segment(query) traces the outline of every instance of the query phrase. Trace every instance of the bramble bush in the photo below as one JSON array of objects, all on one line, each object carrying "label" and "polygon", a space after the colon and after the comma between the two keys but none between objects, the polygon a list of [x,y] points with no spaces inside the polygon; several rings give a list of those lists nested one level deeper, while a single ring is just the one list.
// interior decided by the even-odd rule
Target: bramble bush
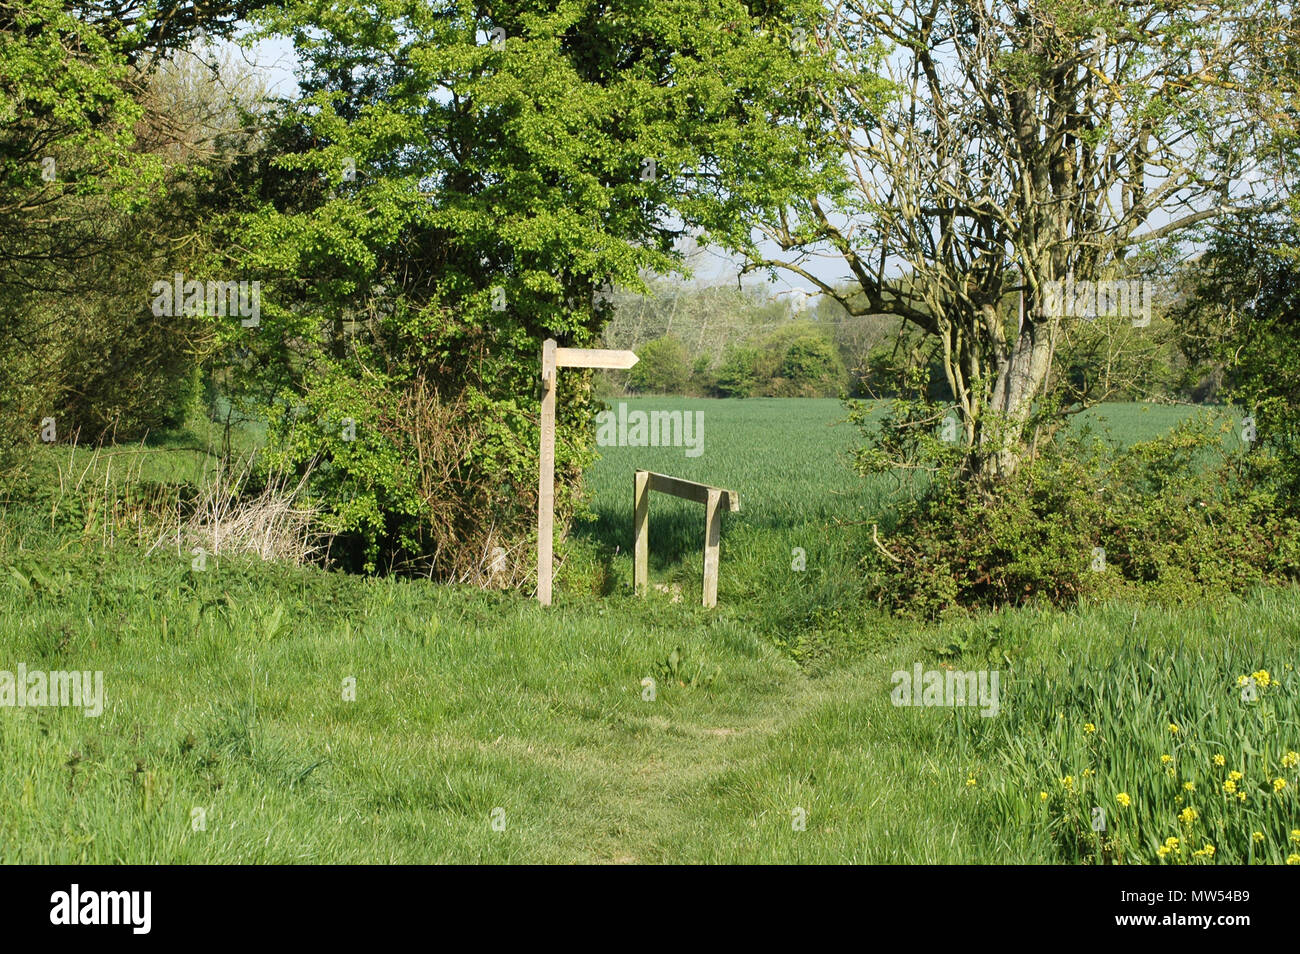
[{"label": "bramble bush", "polygon": [[903,615],[932,619],[967,608],[992,608],[1042,602],[1063,606],[1127,591],[1144,598],[1194,600],[1210,593],[1241,592],[1260,583],[1289,581],[1300,577],[1300,519],[1283,506],[1274,476],[1275,460],[1259,448],[1244,448],[1228,423],[1202,415],[1183,422],[1166,436],[1120,450],[1091,435],[1059,434],[992,493],[949,470],[935,468],[926,491],[900,508],[896,525],[862,558],[869,591],[879,603]]}]

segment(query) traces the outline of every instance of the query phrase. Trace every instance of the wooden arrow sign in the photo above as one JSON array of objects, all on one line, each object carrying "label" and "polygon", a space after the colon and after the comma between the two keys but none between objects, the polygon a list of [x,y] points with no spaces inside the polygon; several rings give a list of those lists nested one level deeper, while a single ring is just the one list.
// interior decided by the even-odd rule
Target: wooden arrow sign
[{"label": "wooden arrow sign", "polygon": [[629,350],[584,349],[569,348],[555,348],[555,362],[557,367],[573,367],[615,369],[629,369],[639,361],[638,356]]},{"label": "wooden arrow sign", "polygon": [[627,369],[635,365],[639,358],[630,350],[558,348],[555,339],[548,339],[543,343],[542,364],[543,395],[541,405],[539,471],[538,542],[538,576],[537,597],[542,606],[551,606],[553,570],[552,562],[554,497],[554,454],[555,432],[556,370],[560,367]]}]

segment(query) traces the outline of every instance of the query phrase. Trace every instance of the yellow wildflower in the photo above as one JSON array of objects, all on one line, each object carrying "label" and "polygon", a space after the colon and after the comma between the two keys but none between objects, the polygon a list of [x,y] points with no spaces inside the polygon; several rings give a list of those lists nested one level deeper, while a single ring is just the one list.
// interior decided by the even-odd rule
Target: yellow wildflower
[{"label": "yellow wildflower", "polygon": [[1213,761],[1216,766],[1223,767],[1226,763],[1225,757],[1221,754],[1217,754],[1213,757]]},{"label": "yellow wildflower", "polygon": [[1256,831],[1252,833],[1252,837],[1253,841],[1257,844],[1264,842],[1265,838],[1262,832]]},{"label": "yellow wildflower", "polygon": [[1300,765],[1300,752],[1293,751],[1289,751],[1281,758],[1281,763],[1284,768],[1294,768]]},{"label": "yellow wildflower", "polygon": [[1091,723],[1085,723],[1083,728],[1084,728],[1085,733],[1090,734],[1095,733],[1096,729],[1095,724]]},{"label": "yellow wildflower", "polygon": [[1272,785],[1275,793],[1279,793],[1285,789],[1287,785],[1287,783],[1285,779],[1279,777],[1274,779]]},{"label": "yellow wildflower", "polygon": [[1292,854],[1287,857],[1286,862],[1287,865],[1300,865],[1300,854]]},{"label": "yellow wildflower", "polygon": [[1168,729],[1171,734],[1177,734],[1179,731],[1179,727],[1176,723],[1170,722],[1168,725]]},{"label": "yellow wildflower", "polygon": [[1231,795],[1236,793],[1236,782],[1230,780],[1223,782],[1223,790],[1225,794]]},{"label": "yellow wildflower", "polygon": [[1095,770],[1090,768],[1086,768],[1081,774],[1083,778],[1091,777],[1095,775]]},{"label": "yellow wildflower", "polygon": [[1211,844],[1207,843],[1202,849],[1193,852],[1194,856],[1201,857],[1213,857],[1216,848]]},{"label": "yellow wildflower", "polygon": [[1233,781],[1240,781],[1244,776],[1240,771],[1234,770],[1229,773],[1229,779]]},{"label": "yellow wildflower", "polygon": [[1048,793],[1045,791],[1040,791],[1040,801],[1044,801],[1048,800]]},{"label": "yellow wildflower", "polygon": [[1185,825],[1191,825],[1199,816],[1195,808],[1189,806],[1179,813],[1178,817],[1178,821]]},{"label": "yellow wildflower", "polygon": [[1295,844],[1300,845],[1300,829],[1293,829],[1290,833],[1290,841]]},{"label": "yellow wildflower", "polygon": [[1190,781],[1185,782],[1183,788],[1187,791],[1194,791],[1195,787],[1194,783]]},{"label": "yellow wildflower", "polygon": [[[1117,802],[1123,807],[1128,807],[1131,803],[1131,797],[1126,793],[1122,792],[1116,795]],[[1300,835],[1300,832],[1296,833]]]},{"label": "yellow wildflower", "polygon": [[969,787],[973,787],[977,784],[974,777],[968,777],[965,784]]},{"label": "yellow wildflower", "polygon": [[1073,776],[1066,776],[1060,779],[1060,784],[1068,791],[1073,791],[1074,781]]},{"label": "yellow wildflower", "polygon": [[1247,799],[1247,794],[1245,791],[1237,792],[1237,797],[1240,802],[1245,802]]},{"label": "yellow wildflower", "polygon": [[1167,754],[1161,754],[1161,760],[1162,764],[1170,764],[1173,760],[1172,756]]},{"label": "yellow wildflower", "polygon": [[1271,676],[1267,670],[1262,669],[1252,674],[1252,677],[1261,689],[1267,689],[1272,682]]}]

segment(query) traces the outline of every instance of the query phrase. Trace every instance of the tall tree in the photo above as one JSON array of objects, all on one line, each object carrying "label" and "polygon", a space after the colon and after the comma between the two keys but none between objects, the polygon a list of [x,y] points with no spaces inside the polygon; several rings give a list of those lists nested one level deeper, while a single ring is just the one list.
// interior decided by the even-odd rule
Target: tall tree
[{"label": "tall tree", "polygon": [[1267,453],[1251,455],[1257,465],[1276,468],[1277,484],[1288,493],[1292,504],[1300,500],[1300,225],[1295,207],[1286,215],[1250,216],[1221,224],[1204,254],[1188,266],[1189,293],[1178,311],[1182,345],[1193,363],[1216,365],[1222,369],[1224,393],[1242,409],[1245,419],[1240,433],[1250,450],[1267,449]]},{"label": "tall tree", "polygon": [[[223,327],[281,386],[272,436],[281,459],[302,467],[322,458],[330,466],[318,479],[337,506],[342,527],[364,539],[367,565],[411,559],[441,575],[461,575],[457,562],[521,539],[535,498],[538,346],[549,335],[567,344],[593,343],[608,314],[599,291],[609,283],[644,289],[642,274],[680,267],[678,246],[706,193],[714,198],[714,214],[739,229],[740,213],[753,200],[778,202],[829,180],[839,157],[808,142],[800,125],[780,118],[815,108],[817,92],[835,80],[825,57],[797,55],[790,42],[795,28],[810,33],[821,10],[817,1],[575,0],[559,3],[450,0],[310,0],[266,15],[266,29],[292,37],[303,61],[302,97],[288,112],[283,151],[273,157],[259,205],[240,231],[244,267],[263,281],[262,327],[251,332],[229,321]],[[557,455],[560,485],[576,483],[591,442],[591,409],[581,374],[566,376]],[[419,470],[435,461],[456,480],[420,483]],[[453,498],[465,507],[436,526],[438,515]],[[415,419],[438,423],[439,433],[421,435]],[[355,422],[356,439],[344,439],[343,419]]]},{"label": "tall tree", "polygon": [[193,339],[201,329],[185,315],[154,315],[141,276],[161,277],[200,257],[211,218],[222,210],[217,179],[256,135],[241,103],[257,96],[249,75],[230,65],[212,67],[182,53],[132,65],[132,56],[148,50],[157,55],[182,38],[176,25],[155,34],[157,42],[149,47],[135,25],[104,19],[103,10],[45,0],[0,3],[0,316],[8,332],[0,342],[0,443],[20,445],[35,439],[37,420],[54,416],[58,438],[92,439],[110,434],[127,440],[183,417],[195,389]]},{"label": "tall tree", "polygon": [[[846,155],[847,190],[834,196],[811,194],[785,208],[754,209],[761,233],[781,251],[750,242],[751,267],[785,269],[801,275],[854,314],[893,313],[934,342],[961,416],[965,474],[986,482],[1013,473],[1026,454],[1035,407],[1059,406],[1049,375],[1060,337],[1083,320],[1052,299],[1057,285],[1144,277],[1140,263],[1201,225],[1238,211],[1276,206],[1282,182],[1252,173],[1252,162],[1269,157],[1272,140],[1262,118],[1278,113],[1296,78],[1277,49],[1294,43],[1295,31],[1284,10],[1262,0],[842,0],[815,41],[851,69],[883,70],[892,83],[890,102],[882,107],[876,85],[847,86],[848,98],[824,97],[829,133]],[[839,289],[806,263],[813,254],[830,254],[843,260],[857,287]],[[880,40],[880,68],[859,55]],[[1023,291],[1023,318],[1007,302]]]}]

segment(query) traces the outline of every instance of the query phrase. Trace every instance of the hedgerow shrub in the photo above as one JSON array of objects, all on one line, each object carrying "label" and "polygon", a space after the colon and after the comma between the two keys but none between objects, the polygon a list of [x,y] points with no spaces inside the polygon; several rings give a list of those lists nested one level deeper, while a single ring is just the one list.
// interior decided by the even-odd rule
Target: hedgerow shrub
[{"label": "hedgerow shrub", "polygon": [[964,608],[988,608],[1046,602],[1062,606],[1127,590],[1160,599],[1192,600],[1214,592],[1239,592],[1264,582],[1293,580],[1300,576],[1300,519],[1281,504],[1266,455],[1244,451],[1225,425],[1204,416],[1187,420],[1167,436],[1117,451],[1098,439],[1061,437],[992,491],[953,477],[939,475],[916,501],[903,506],[892,532],[872,545],[863,560],[869,591],[879,602],[904,615],[933,618]]},{"label": "hedgerow shrub", "polygon": [[727,352],[717,372],[715,387],[719,396],[745,398],[753,395],[758,391],[759,381],[755,368],[758,358],[758,350],[750,347],[730,347]]},{"label": "hedgerow shrub", "polygon": [[685,345],[672,336],[665,336],[646,343],[637,349],[638,363],[629,371],[629,387],[635,391],[661,394],[680,395],[686,391],[692,375],[692,367]]},{"label": "hedgerow shrub", "polygon": [[848,376],[842,358],[827,333],[810,322],[801,322],[773,332],[756,344],[729,347],[717,372],[714,387],[720,397],[770,396],[775,397],[828,397],[840,395],[847,388]]},{"label": "hedgerow shrub", "polygon": [[810,397],[836,396],[847,384],[847,375],[842,360],[831,341],[821,334],[803,334],[790,341],[785,347],[772,388],[773,396]]}]

